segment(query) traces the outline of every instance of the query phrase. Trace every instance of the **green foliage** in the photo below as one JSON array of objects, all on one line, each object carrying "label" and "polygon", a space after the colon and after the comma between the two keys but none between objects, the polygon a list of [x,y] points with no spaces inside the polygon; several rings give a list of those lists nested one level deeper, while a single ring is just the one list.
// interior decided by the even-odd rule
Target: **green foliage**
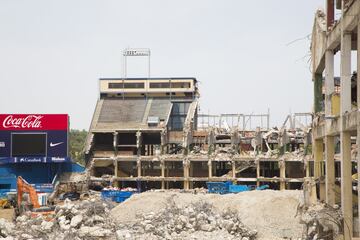
[{"label": "green foliage", "polygon": [[83,165],[85,164],[84,158],[84,154],[83,149],[84,148],[87,134],[87,131],[83,130],[71,129],[69,133],[69,148],[70,146],[69,153],[70,157],[76,162],[77,162]]}]

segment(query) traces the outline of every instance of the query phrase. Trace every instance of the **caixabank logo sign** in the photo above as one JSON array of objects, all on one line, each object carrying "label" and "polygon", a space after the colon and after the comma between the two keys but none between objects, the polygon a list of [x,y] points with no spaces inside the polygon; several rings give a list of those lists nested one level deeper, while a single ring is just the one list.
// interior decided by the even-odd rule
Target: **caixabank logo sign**
[{"label": "caixabank logo sign", "polygon": [[69,116],[66,114],[0,114],[0,163],[13,163],[36,162],[64,162],[70,160],[68,157],[68,142]]}]

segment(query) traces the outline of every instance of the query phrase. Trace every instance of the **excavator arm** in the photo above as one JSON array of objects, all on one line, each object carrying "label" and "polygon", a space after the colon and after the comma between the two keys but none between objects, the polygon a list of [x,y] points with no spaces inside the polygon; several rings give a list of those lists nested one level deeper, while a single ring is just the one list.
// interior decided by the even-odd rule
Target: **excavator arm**
[{"label": "excavator arm", "polygon": [[30,200],[34,208],[40,208],[39,202],[38,201],[38,197],[35,189],[25,180],[20,176],[17,179],[17,198],[18,206],[20,206],[22,202],[23,194],[24,193],[28,193],[30,198]]}]

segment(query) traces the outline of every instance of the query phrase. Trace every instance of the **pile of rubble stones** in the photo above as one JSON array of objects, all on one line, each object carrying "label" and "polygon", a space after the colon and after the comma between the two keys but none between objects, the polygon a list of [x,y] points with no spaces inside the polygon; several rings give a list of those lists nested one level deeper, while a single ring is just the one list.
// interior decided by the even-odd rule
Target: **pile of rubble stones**
[{"label": "pile of rubble stones", "polygon": [[66,199],[63,205],[55,207],[55,216],[52,217],[43,215],[38,215],[37,217],[31,216],[31,213],[26,213],[18,217],[14,223],[10,223],[5,221],[0,221],[0,236],[4,237],[9,240],[12,239],[52,239],[56,240],[71,239],[115,239],[115,225],[108,216],[110,207],[109,203],[95,199],[80,201],[76,203]]},{"label": "pile of rubble stones", "polygon": [[300,209],[301,213],[301,221],[305,226],[304,230],[303,239],[315,240],[318,239],[326,239],[330,237],[328,236],[337,237],[344,233],[343,218],[340,207],[337,204],[333,207],[323,203],[318,203],[308,207],[304,207]]},{"label": "pile of rubble stones", "polygon": [[41,215],[34,217],[30,213],[26,213],[21,216],[17,217],[16,221],[12,223],[0,218],[0,239],[14,240],[33,239],[43,240],[52,239],[56,240],[71,239],[108,239],[112,240],[133,239],[145,239],[149,240],[166,239],[232,239],[251,240],[256,239],[257,231],[248,229],[240,220],[237,213],[229,210],[220,213],[215,211],[212,205],[203,201],[199,201],[179,208],[174,201],[170,201],[165,208],[157,212],[153,212],[137,216],[138,221],[129,225],[123,224],[115,224],[109,213],[112,207],[111,203],[106,202],[99,199],[94,199],[72,202],[67,199],[63,205],[58,205],[55,210],[55,215],[52,217]]},{"label": "pile of rubble stones", "polygon": [[126,226],[121,230],[117,231],[117,235],[118,239],[205,239],[234,239],[249,240],[256,239],[257,231],[248,229],[241,221],[236,211],[227,210],[221,213],[215,212],[212,205],[203,201],[196,202],[182,207],[177,206],[174,201],[170,201],[168,205],[163,209],[156,213],[152,212],[138,216],[139,221],[131,225]]}]

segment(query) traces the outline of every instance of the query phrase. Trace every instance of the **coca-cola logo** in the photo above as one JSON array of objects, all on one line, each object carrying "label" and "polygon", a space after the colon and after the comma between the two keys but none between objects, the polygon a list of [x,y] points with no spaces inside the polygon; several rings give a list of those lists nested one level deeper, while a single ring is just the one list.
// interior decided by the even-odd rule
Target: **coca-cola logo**
[{"label": "coca-cola logo", "polygon": [[15,117],[12,115],[10,115],[6,117],[3,122],[2,125],[4,128],[28,128],[26,129],[35,128],[40,128],[42,127],[41,122],[41,118],[42,120],[43,116],[37,115],[28,115],[24,117]]}]

